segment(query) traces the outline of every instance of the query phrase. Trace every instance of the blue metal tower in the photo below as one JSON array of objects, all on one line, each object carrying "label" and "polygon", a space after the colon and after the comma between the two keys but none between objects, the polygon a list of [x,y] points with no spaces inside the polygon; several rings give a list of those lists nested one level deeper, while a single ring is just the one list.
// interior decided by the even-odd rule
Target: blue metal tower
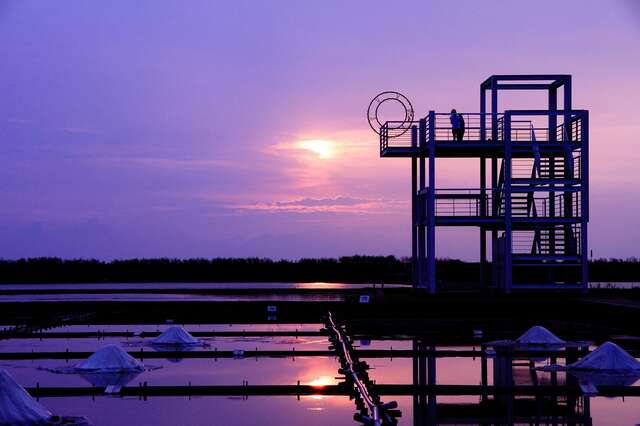
[{"label": "blue metal tower", "polygon": [[[588,111],[572,109],[571,75],[492,75],[480,85],[480,112],[461,113],[465,123],[464,136],[454,134],[449,113],[430,111],[426,117],[417,121],[387,122],[380,127],[380,157],[411,157],[412,179],[412,242],[413,282],[416,287],[436,292],[436,228],[442,226],[472,226],[480,229],[480,284],[485,287],[492,286],[507,292],[519,289],[588,289],[588,258],[587,227],[589,216],[588,205]],[[437,158],[478,158],[480,163],[479,184],[474,188],[439,188],[436,184]],[[513,109],[498,111],[501,91],[547,91],[548,98],[547,109]],[[491,271],[487,254],[487,233],[491,243]]]}]

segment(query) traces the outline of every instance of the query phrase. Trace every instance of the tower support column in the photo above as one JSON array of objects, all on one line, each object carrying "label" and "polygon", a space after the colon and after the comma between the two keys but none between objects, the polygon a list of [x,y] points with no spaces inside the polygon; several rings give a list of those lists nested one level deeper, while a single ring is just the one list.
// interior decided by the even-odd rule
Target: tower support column
[{"label": "tower support column", "polygon": [[504,199],[505,211],[504,216],[505,220],[504,251],[504,291],[510,294],[512,283],[512,255],[513,251],[512,244],[512,201],[511,197],[512,171],[512,157],[511,134],[511,115],[508,110],[504,116],[504,162],[503,166],[504,176]]},{"label": "tower support column", "polygon": [[424,119],[419,122],[418,142],[419,150],[419,157],[418,161],[419,171],[419,186],[418,193],[421,194],[417,197],[418,203],[418,217],[417,221],[418,225],[417,229],[418,233],[418,288],[423,289],[427,287],[426,259],[427,253],[425,252],[426,248],[426,228],[425,223],[426,217],[424,192],[426,187],[426,174],[425,159],[423,154],[425,135],[426,130],[424,124]]},{"label": "tower support column", "polygon": [[[484,226],[480,226],[480,288],[486,288],[486,265],[487,261],[486,246],[486,231]],[[486,217],[487,214],[486,209],[486,202],[487,198],[486,189],[486,161],[485,157],[480,157],[480,200],[479,213],[481,217]]]},{"label": "tower support column", "polygon": [[[417,190],[417,161],[416,157],[411,157],[411,224],[412,236],[411,234],[412,241],[411,264],[411,283],[414,287],[418,282],[419,278],[418,269],[418,233],[417,224],[418,214],[417,210],[418,206],[417,197],[418,197]],[[417,134],[416,127],[412,125],[411,142],[413,148],[417,147]]]},{"label": "tower support column", "polygon": [[[436,275],[435,270],[436,266],[435,247],[435,217],[436,213],[435,202],[435,124],[435,111],[429,111],[429,128],[433,130],[429,134],[428,148],[429,164],[429,187],[427,193],[427,225],[428,231],[427,235],[428,271],[428,282],[429,290],[432,294],[436,292]],[[424,161],[423,156],[420,160]]]}]

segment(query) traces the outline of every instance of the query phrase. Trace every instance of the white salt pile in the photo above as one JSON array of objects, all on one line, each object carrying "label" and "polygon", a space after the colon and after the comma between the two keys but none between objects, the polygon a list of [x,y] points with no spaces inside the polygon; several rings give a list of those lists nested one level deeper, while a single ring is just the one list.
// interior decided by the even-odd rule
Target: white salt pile
[{"label": "white salt pile", "polygon": [[152,340],[152,344],[161,345],[197,345],[201,344],[201,341],[195,338],[183,328],[179,326],[172,326],[167,329],[159,336]]},{"label": "white salt pile", "polygon": [[562,345],[566,343],[566,342],[555,335],[545,328],[546,327],[539,326],[532,327],[519,337],[516,341],[518,344],[529,345]]},{"label": "white salt pile", "polygon": [[640,373],[640,362],[625,351],[613,342],[607,342],[580,360],[568,366],[569,369],[599,371],[626,373]]},{"label": "white salt pile", "polygon": [[124,351],[123,349],[116,345],[107,345],[90,356],[87,360],[76,366],[76,370],[81,371],[104,372],[129,371],[144,371],[144,365]]},{"label": "white salt pile", "polygon": [[5,370],[0,370],[0,425],[44,425],[48,424],[53,416],[50,412],[31,397]]},{"label": "white salt pile", "polygon": [[58,425],[77,426],[91,426],[91,424],[86,418],[80,417],[61,417],[55,416],[28,394],[26,390],[13,379],[10,374],[5,371],[0,369],[0,425],[33,426],[46,426]]}]

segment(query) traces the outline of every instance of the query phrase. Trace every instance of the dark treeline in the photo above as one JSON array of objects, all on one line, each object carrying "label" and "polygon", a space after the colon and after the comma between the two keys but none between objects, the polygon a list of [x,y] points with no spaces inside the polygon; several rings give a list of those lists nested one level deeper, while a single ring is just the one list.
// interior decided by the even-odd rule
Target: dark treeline
[{"label": "dark treeline", "polygon": [[[51,283],[88,282],[294,282],[311,282],[315,281],[336,282],[409,283],[411,271],[410,259],[391,256],[350,256],[337,259],[325,259],[275,260],[255,258],[238,259],[233,258],[199,259],[142,259],[118,260],[107,262],[96,260],[64,260],[56,258],[38,258],[15,260],[0,260],[0,283],[28,283],[47,282]],[[591,261],[590,266],[590,281],[640,281],[640,259],[606,259]],[[437,261],[438,279],[445,281],[477,281],[479,274],[479,263],[447,259]]]}]

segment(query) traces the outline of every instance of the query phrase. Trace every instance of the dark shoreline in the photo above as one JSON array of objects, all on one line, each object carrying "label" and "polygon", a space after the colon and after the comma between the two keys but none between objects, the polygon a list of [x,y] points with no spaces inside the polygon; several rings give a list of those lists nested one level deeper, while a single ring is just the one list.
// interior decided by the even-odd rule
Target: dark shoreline
[{"label": "dark shoreline", "polygon": [[[37,258],[13,260],[0,260],[0,284],[41,283],[175,283],[256,282],[275,283],[311,282],[358,283],[383,283],[410,284],[411,270],[410,259],[391,256],[350,256],[338,258],[287,260],[277,260],[252,258],[176,259],[135,259],[107,261],[84,259]],[[589,282],[640,282],[640,259],[597,259],[589,262]],[[438,278],[443,283],[453,283],[454,286],[477,283],[480,275],[480,263],[440,258],[437,262]]]}]

